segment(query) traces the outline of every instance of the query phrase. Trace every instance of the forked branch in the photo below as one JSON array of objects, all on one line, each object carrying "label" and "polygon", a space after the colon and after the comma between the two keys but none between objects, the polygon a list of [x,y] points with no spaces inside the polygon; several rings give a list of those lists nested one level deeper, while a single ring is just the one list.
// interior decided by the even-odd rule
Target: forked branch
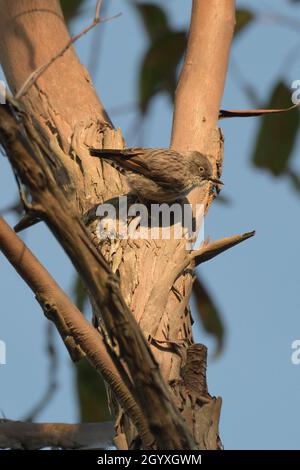
[{"label": "forked branch", "polygon": [[0,420],[0,449],[23,450],[37,450],[47,447],[69,449],[106,448],[113,444],[114,426],[112,422],[74,424],[56,423],[26,423],[18,421],[5,420]]},{"label": "forked branch", "polygon": [[[118,277],[113,274],[103,257],[94,245],[86,228],[73,207],[68,201],[60,188],[55,182],[50,163],[46,158],[48,151],[42,142],[36,142],[30,121],[23,115],[23,123],[28,135],[22,132],[18,121],[15,117],[12,107],[9,103],[0,107],[0,138],[11,162],[23,184],[30,190],[36,209],[64,248],[88,288],[99,316],[103,320],[112,346],[117,344],[120,355],[125,362],[132,380],[132,393],[144,415],[158,447],[165,449],[190,449],[195,447],[193,439],[172,399],[168,388],[141,331],[124,300],[120,291]],[[78,332],[84,343],[86,332],[82,330]]]}]

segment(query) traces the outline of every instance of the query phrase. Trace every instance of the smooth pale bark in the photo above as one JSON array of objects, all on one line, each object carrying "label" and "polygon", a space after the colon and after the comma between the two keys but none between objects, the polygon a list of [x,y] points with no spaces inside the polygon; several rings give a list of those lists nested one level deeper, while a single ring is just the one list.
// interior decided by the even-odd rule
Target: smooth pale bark
[{"label": "smooth pale bark", "polygon": [[[171,143],[171,147],[181,150],[197,150],[210,156],[215,169],[215,175],[219,178],[222,172],[223,156],[223,139],[218,127],[218,117],[224,88],[229,57],[235,22],[235,0],[212,0],[208,1],[202,0],[194,0],[193,3],[189,38],[186,56],[176,92],[173,125]],[[192,204],[203,203],[206,211],[215,198],[208,187],[204,189],[195,189],[188,198]]]},{"label": "smooth pale bark", "polygon": [[[56,61],[27,93],[23,100],[27,109],[32,112],[49,137],[51,143],[60,155],[61,164],[68,170],[71,180],[64,180],[59,172],[56,176],[57,181],[84,220],[114,272],[118,273],[123,296],[148,340],[163,376],[170,387],[175,401],[200,448],[216,449],[220,447],[218,428],[221,401],[207,395],[205,385],[195,376],[195,384],[199,386],[197,394],[189,388],[193,380],[181,371],[190,370],[190,358],[200,364],[205,360],[205,351],[193,347],[190,310],[188,304],[193,282],[192,265],[182,272],[182,266],[187,254],[185,240],[114,240],[113,245],[97,240],[97,219],[91,215],[91,210],[99,203],[126,192],[126,184],[116,171],[89,157],[88,147],[121,148],[124,144],[121,133],[111,129],[110,123],[94,91],[87,73],[76,57],[74,50],[70,49],[64,56]],[[217,129],[217,116],[224,84],[234,22],[234,4],[233,0],[219,1],[195,0],[193,4],[192,21],[188,51],[176,96],[172,144],[175,149],[194,148],[211,154],[216,174],[221,174],[222,158],[222,140]],[[13,91],[17,91],[33,70],[49,60],[69,39],[57,0],[12,0],[8,3],[0,0],[1,13],[0,24],[1,34],[0,57],[6,76]],[[130,446],[136,439],[136,432],[128,420],[118,419],[117,431],[123,446]],[[195,191],[193,202],[202,201],[207,208],[213,197],[206,189],[203,193]],[[124,412],[116,408],[117,418]],[[126,438],[124,445],[123,432]]]},{"label": "smooth pale bark", "polygon": [[[61,160],[71,176],[71,182],[66,183],[62,175],[57,175],[58,182],[64,186],[67,194],[77,205],[79,211],[84,213],[105,198],[108,190],[110,194],[117,194],[122,184],[118,174],[110,169],[105,169],[105,178],[102,178],[101,164],[94,159],[90,158],[88,150],[89,145],[102,146],[104,129],[111,127],[110,121],[94,88],[88,72],[78,59],[72,46],[65,54],[51,65],[21,99],[26,107],[36,118],[55,146],[61,149]],[[47,62],[67,43],[70,38],[58,0],[0,0],[0,29],[1,33],[0,60],[8,83],[13,94],[17,92],[32,72]],[[114,132],[110,138],[110,145],[114,145]],[[109,189],[104,185],[109,179]]]},{"label": "smooth pale bark", "polygon": [[198,149],[203,152],[207,151],[207,139],[210,139],[212,132],[217,126],[220,105],[223,93],[231,44],[235,22],[235,0],[212,0],[208,2],[204,0],[193,0],[190,30],[187,52],[176,93],[172,138],[172,146],[177,149],[186,150]]},{"label": "smooth pale bark", "polygon": [[57,423],[25,423],[16,421],[4,420],[0,420],[0,449],[30,450],[37,450],[47,447],[72,449],[95,448],[106,448],[112,445],[114,432],[114,424],[110,422],[98,423],[71,424]]}]

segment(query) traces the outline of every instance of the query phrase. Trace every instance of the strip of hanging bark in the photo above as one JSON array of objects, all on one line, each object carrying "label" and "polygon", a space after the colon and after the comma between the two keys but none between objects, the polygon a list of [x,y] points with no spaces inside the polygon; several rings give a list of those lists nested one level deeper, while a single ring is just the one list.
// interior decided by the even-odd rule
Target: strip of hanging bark
[{"label": "strip of hanging bark", "polygon": [[23,134],[9,104],[0,107],[0,132],[1,142],[5,149],[11,162],[23,184],[30,190],[38,215],[43,218],[70,258],[88,288],[96,308],[104,323],[111,343],[119,348],[120,356],[124,361],[132,378],[132,392],[140,408],[144,414],[159,449],[191,449],[196,447],[193,439],[171,397],[170,392],[160,373],[159,367],[150,350],[140,329],[122,297],[117,276],[113,274],[102,256],[91,241],[89,233],[74,208],[66,199],[60,187],[58,187],[51,171],[50,162],[45,160],[48,151],[41,144],[33,143],[35,134],[31,130],[30,122],[23,116],[28,138]]},{"label": "strip of hanging bark", "polygon": [[269,114],[273,114],[287,112],[296,108],[299,107],[300,103],[299,104],[295,104],[289,107],[280,109],[265,109],[243,110],[220,110],[219,115],[219,119],[238,117],[254,117]]},{"label": "strip of hanging bark", "polygon": [[225,238],[209,243],[204,244],[199,250],[192,251],[190,254],[190,261],[194,260],[196,266],[209,260],[217,256],[227,250],[235,246],[251,237],[255,235],[255,231],[251,231],[253,232],[248,232],[241,235],[237,235]]},{"label": "strip of hanging bark", "polygon": [[38,450],[46,447],[68,449],[77,449],[106,448],[113,445],[114,427],[114,422],[72,424],[58,423],[29,423],[4,419],[0,419],[0,449],[23,450]]},{"label": "strip of hanging bark", "polygon": [[103,377],[110,386],[121,405],[133,421],[146,447],[152,447],[153,439],[142,414],[127,388],[121,379],[117,370],[107,351],[102,337],[85,318],[60,287],[18,236],[8,225],[3,218],[0,218],[0,249],[34,293],[48,319],[52,320],[57,328],[73,360],[79,360],[83,353],[91,364]]}]

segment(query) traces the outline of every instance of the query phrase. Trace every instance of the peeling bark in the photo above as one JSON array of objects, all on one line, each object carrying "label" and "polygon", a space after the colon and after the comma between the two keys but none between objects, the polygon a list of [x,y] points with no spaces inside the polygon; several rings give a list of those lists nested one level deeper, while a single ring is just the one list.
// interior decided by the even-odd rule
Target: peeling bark
[{"label": "peeling bark", "polygon": [[105,448],[112,444],[113,434],[113,423],[109,422],[99,423],[71,424],[57,423],[25,423],[17,421],[6,420],[0,419],[0,449],[28,450],[38,450],[46,447],[69,449]]},{"label": "peeling bark", "polygon": [[[188,304],[193,282],[194,260],[190,260],[183,270],[182,266],[187,256],[186,240],[131,240],[117,239],[104,242],[97,238],[95,210],[98,204],[128,192],[127,184],[116,170],[89,156],[89,147],[121,148],[125,145],[121,132],[114,129],[93,87],[88,74],[71,48],[48,69],[28,91],[22,100],[26,110],[34,116],[60,163],[55,175],[57,185],[61,187],[92,235],[93,239],[119,280],[123,298],[140,326],[163,376],[198,448],[203,449],[217,449],[221,447],[218,431],[221,400],[210,396],[197,379],[199,369],[204,374],[203,364],[206,360],[203,350],[194,345],[191,328],[192,320]],[[171,147],[178,149],[195,149],[211,155],[217,177],[221,175],[223,154],[223,139],[217,127],[217,123],[234,23],[234,1],[194,0],[188,51],[176,96],[175,112]],[[12,0],[8,3],[0,0],[2,41],[0,47],[0,59],[12,92],[18,91],[31,72],[51,58],[70,39],[57,0]],[[141,446],[138,434],[128,417],[114,401],[117,427],[116,442],[121,449]],[[190,203],[202,202],[207,210],[214,196],[209,188],[192,192]],[[68,172],[60,171],[61,167]]]}]

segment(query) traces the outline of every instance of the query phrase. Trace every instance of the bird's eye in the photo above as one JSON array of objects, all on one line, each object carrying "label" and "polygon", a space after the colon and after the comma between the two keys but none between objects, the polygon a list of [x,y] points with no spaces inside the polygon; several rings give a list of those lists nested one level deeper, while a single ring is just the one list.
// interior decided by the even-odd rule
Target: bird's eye
[{"label": "bird's eye", "polygon": [[203,173],[204,172],[204,168],[202,167],[200,167],[200,172]]}]

